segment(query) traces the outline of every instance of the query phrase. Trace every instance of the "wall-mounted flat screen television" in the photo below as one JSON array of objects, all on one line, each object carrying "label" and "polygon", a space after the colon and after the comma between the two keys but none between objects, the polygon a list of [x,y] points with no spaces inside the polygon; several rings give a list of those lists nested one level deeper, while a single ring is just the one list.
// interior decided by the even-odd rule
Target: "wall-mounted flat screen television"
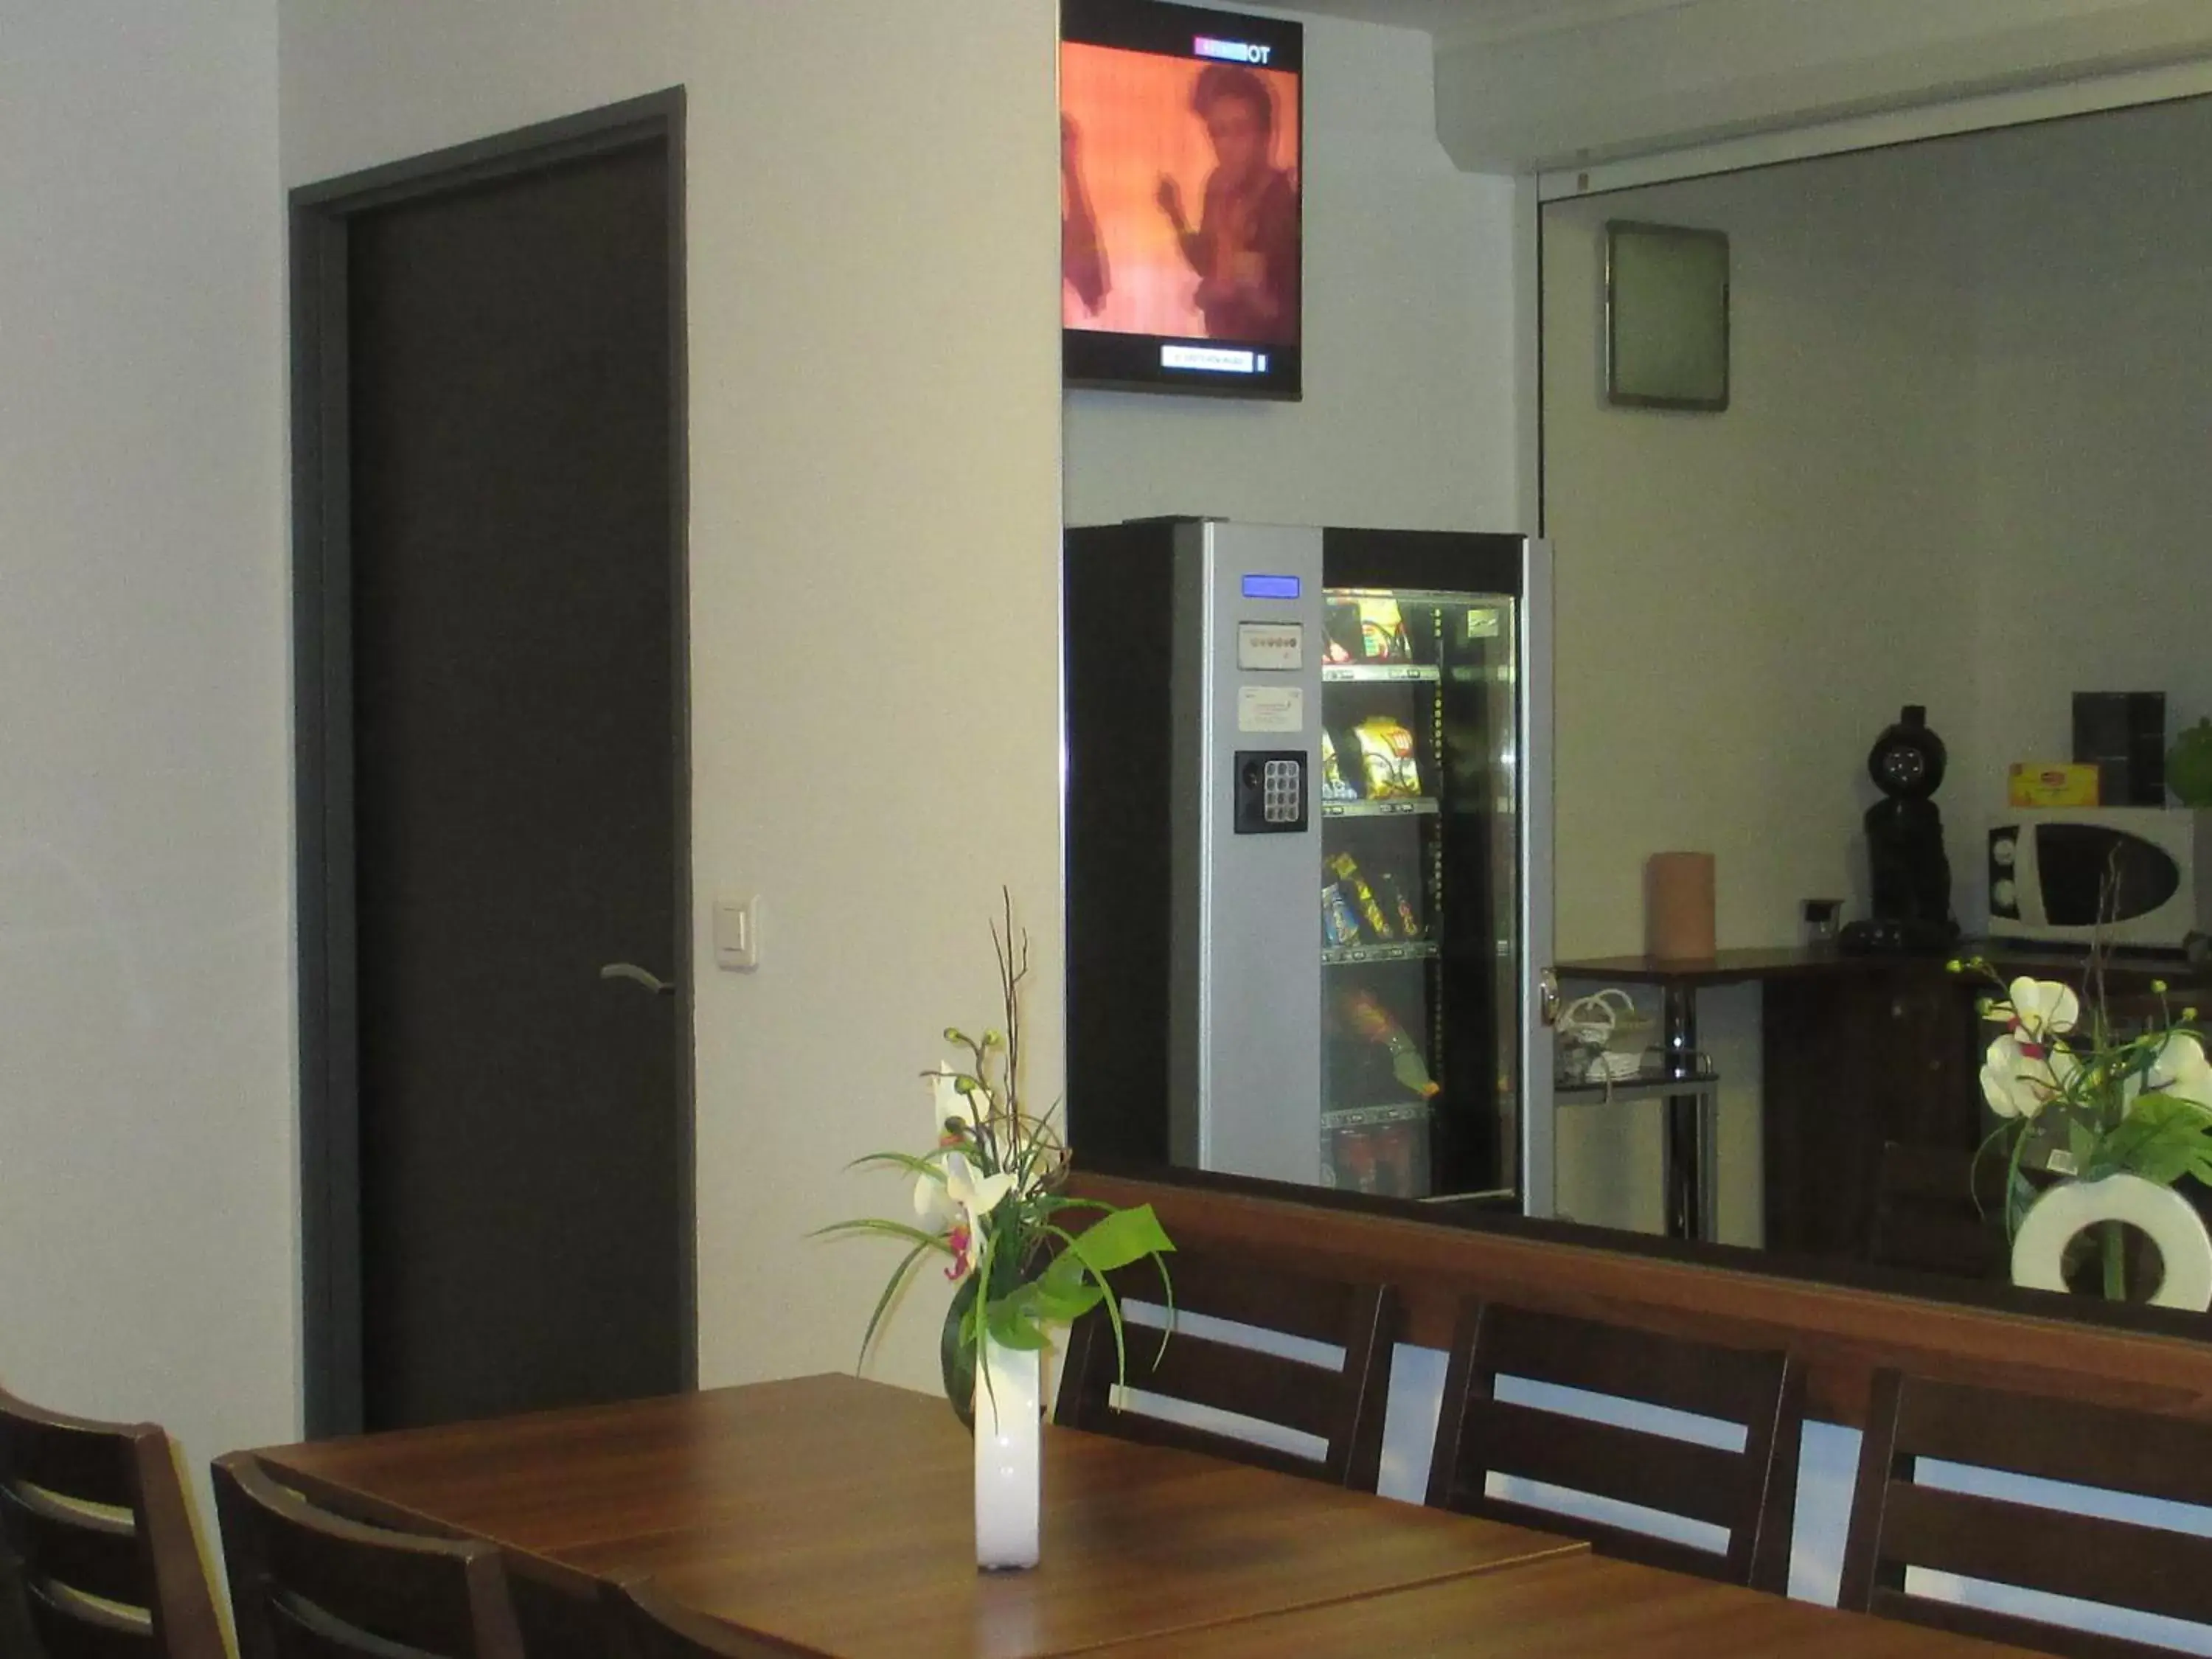
[{"label": "wall-mounted flat screen television", "polygon": [[1301,206],[1303,27],[1295,22],[1144,0],[1063,0],[1060,62],[1064,374],[1070,386],[1295,399],[1301,395]]}]

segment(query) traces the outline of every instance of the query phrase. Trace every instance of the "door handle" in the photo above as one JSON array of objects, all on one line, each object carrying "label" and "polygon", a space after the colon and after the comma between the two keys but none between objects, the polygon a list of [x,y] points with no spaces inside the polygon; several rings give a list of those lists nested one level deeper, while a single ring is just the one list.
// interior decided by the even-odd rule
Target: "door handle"
[{"label": "door handle", "polygon": [[602,981],[627,980],[636,983],[658,996],[674,996],[676,990],[675,985],[660,978],[639,965],[627,962],[605,963],[599,972]]},{"label": "door handle", "polygon": [[1560,996],[1558,975],[1553,969],[1547,967],[1540,971],[1538,987],[1538,1008],[1540,1023],[1548,1029],[1556,1025],[1560,1006]]}]

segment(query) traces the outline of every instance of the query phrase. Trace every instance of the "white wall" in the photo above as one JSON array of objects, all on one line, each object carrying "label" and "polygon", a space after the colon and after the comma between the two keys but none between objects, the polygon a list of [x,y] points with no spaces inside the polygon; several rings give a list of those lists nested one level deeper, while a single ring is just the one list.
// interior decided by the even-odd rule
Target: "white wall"
[{"label": "white wall", "polygon": [[[1546,527],[1557,549],[1557,928],[1561,958],[1643,950],[1643,864],[1651,851],[1692,848],[1717,855],[1719,943],[1724,947],[1795,943],[1802,898],[1863,894],[1858,820],[1872,797],[1863,761],[1874,736],[1907,701],[1929,704],[1932,723],[1955,738],[1970,721],[1965,632],[1974,589],[1963,554],[1973,525],[1971,363],[1941,185],[1906,155],[1863,156],[1557,204],[1547,210],[1545,239]],[[1718,415],[1616,409],[1602,401],[1602,224],[1613,217],[1723,228],[1731,236],[1732,407]],[[1562,1115],[1560,1203],[1577,1218],[1650,1227],[1658,1222],[1657,1106],[1573,1109]],[[1703,1040],[1723,1069],[1721,1236],[1741,1243],[1759,1237],[1757,994],[1740,991],[1703,997]]]},{"label": "white wall", "polygon": [[[1979,714],[1962,788],[1996,811],[2008,761],[2069,757],[2071,692],[2079,690],[2165,690],[2172,731],[2212,714],[2212,653],[2202,647],[2212,490],[2206,446],[2212,415],[2212,99],[1992,135],[1958,147],[1973,217],[1980,573],[1974,631]],[[1959,868],[1979,889],[1979,840]]]},{"label": "white wall", "polygon": [[2201,58],[2212,51],[2212,13],[2197,0],[1858,0],[1849,4],[1776,5],[1771,0],[1663,0],[1663,3],[1548,3],[1530,15],[1432,0],[1400,0],[1391,9],[1432,11],[1443,42],[1437,73],[1444,144],[1468,167],[1571,167],[1615,155],[1644,155],[1749,131],[1786,130],[1826,118],[1921,106],[1972,94]]},{"label": "white wall", "polygon": [[0,1380],[22,1395],[87,1415],[166,1420],[196,1468],[222,1449],[292,1437],[299,1422],[285,553],[283,516],[283,224],[276,165],[275,0],[0,0],[0,198],[9,204],[0,253]]},{"label": "white wall", "polygon": [[1502,530],[1526,528],[1516,484],[1512,180],[1460,173],[1435,138],[1431,42],[1421,33],[1308,16],[1304,202],[1305,398],[1295,405],[1079,391],[1066,396],[1066,495],[1068,522],[1083,525],[1171,512],[1294,523]]},{"label": "white wall", "polygon": [[[942,1027],[994,1018],[987,921],[1007,883],[1035,939],[1032,1091],[1057,1094],[1061,973],[1058,920],[1056,15],[1049,0],[970,0],[953,28],[933,8],[858,0],[586,0],[440,4],[283,0],[283,167],[288,183],[319,179],[678,83],[688,86],[692,616],[702,1381],[710,1384],[847,1366],[894,1253],[873,1245],[810,1243],[807,1230],[846,1215],[904,1212],[904,1186],[842,1171],[866,1152],[927,1144],[927,1098],[915,1075],[940,1055]],[[763,966],[748,977],[713,969],[704,910],[717,892],[764,894]],[[945,1285],[927,1273],[918,1303],[895,1323],[883,1374],[929,1387]]]}]

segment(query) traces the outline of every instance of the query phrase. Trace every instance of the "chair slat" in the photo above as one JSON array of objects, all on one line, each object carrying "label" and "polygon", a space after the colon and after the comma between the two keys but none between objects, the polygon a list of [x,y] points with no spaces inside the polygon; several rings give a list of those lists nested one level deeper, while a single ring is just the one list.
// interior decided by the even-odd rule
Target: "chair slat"
[{"label": "chair slat", "polygon": [[1170,1290],[1175,1309],[1340,1346],[1347,1322],[1365,1287],[1323,1276],[1309,1275],[1291,1267],[1256,1273],[1252,1261],[1220,1251],[1176,1251],[1168,1257],[1170,1278],[1164,1288],[1157,1267],[1149,1261],[1139,1263],[1115,1276],[1118,1292],[1141,1301],[1164,1302]]},{"label": "chair slat", "polygon": [[1143,1443],[1197,1452],[1305,1478],[1324,1478],[1323,1461],[1309,1458],[1239,1437],[1154,1416],[1133,1408],[1113,1413],[1110,1431],[1117,1437]]},{"label": "chair slat", "polygon": [[[1370,1490],[1378,1473],[1397,1303],[1387,1286],[1315,1277],[1261,1258],[1211,1250],[1177,1253],[1170,1258],[1175,1310],[1328,1344],[1342,1352],[1336,1368],[1304,1365],[1179,1330],[1161,1355],[1151,1330],[1131,1331],[1127,1382],[1133,1389],[1208,1406],[1314,1434],[1326,1441],[1326,1455],[1316,1462],[1270,1450],[1235,1437],[1207,1434],[1113,1407],[1117,1360],[1111,1328],[1102,1307],[1076,1322],[1056,1419],[1064,1425],[1164,1444],[1199,1447],[1213,1454]],[[1164,1300],[1157,1270],[1148,1262],[1114,1276],[1118,1294],[1139,1300]]]},{"label": "chair slat", "polygon": [[34,1492],[0,1486],[0,1529],[21,1565],[33,1578],[51,1581],[74,1591],[142,1609],[150,1609],[155,1599],[149,1564],[136,1528],[127,1518],[68,1509]]},{"label": "chair slat", "polygon": [[[1427,1496],[1431,1504],[1529,1523],[1583,1538],[1602,1551],[1717,1579],[1778,1590],[1785,1587],[1802,1403],[1802,1370],[1782,1352],[1733,1348],[1474,1300],[1462,1305],[1448,1368]],[[1575,1389],[1736,1423],[1745,1430],[1740,1453],[1497,1399],[1499,1375]],[[1654,1539],[1641,1532],[1489,1495],[1485,1477],[1492,1470],[1722,1527],[1728,1534],[1723,1553]]]},{"label": "chair slat", "polygon": [[1602,1496],[1724,1528],[1740,1520],[1743,1456],[1739,1453],[1495,1400],[1482,1413],[1482,1439],[1461,1463],[1464,1479],[1480,1479],[1477,1468]]},{"label": "chair slat", "polygon": [[[2163,1497],[2192,1490],[2212,1449],[2212,1431],[2196,1422],[1885,1372],[1877,1373],[1871,1395],[1838,1598],[1841,1607],[2088,1659],[2149,1659],[2171,1649],[1957,1605],[1906,1589],[1909,1568],[1923,1567],[2119,1607],[2203,1621],[2212,1619],[2212,1538],[1927,1486],[1916,1479],[1926,1458]],[[2198,1467],[2178,1473],[2145,1468],[2145,1448],[2191,1459]]]},{"label": "chair slat", "polygon": [[2171,1656],[2172,1650],[1983,1608],[1948,1602],[1892,1589],[1878,1590],[1868,1608],[1875,1616],[2062,1656],[2066,1659],[2156,1659],[2156,1656]]},{"label": "chair slat", "polygon": [[216,1460],[212,1470],[244,1659],[331,1659],[385,1654],[394,1643],[444,1659],[521,1659],[522,1648],[498,1550],[488,1542],[404,1534],[347,1519],[316,1507],[271,1480],[249,1455],[235,1454]]},{"label": "chair slat", "polygon": [[1883,1555],[1904,1564],[2202,1622],[2212,1621],[2212,1539],[2080,1514],[1898,1482],[1887,1500],[1883,1535]]},{"label": "chair slat", "polygon": [[131,1449],[133,1440],[154,1431],[146,1426],[103,1424],[50,1413],[0,1391],[0,1418],[6,1428],[0,1435],[0,1484],[27,1483],[81,1502],[126,1510],[134,1509],[139,1501]]},{"label": "chair slat", "polygon": [[[125,1652],[139,1659],[229,1659],[172,1443],[157,1425],[106,1424],[54,1413],[0,1391],[0,1534],[21,1566],[24,1595],[40,1626],[47,1659],[105,1659]],[[67,1594],[72,1589],[147,1611],[148,1626],[88,1613]]]},{"label": "chair slat", "polygon": [[1904,1395],[1895,1449],[2077,1485],[2095,1486],[2212,1507],[2212,1423],[1917,1378]]},{"label": "chair slat", "polygon": [[1492,1373],[1532,1378],[1742,1424],[1749,1421],[1772,1400],[1778,1356],[1771,1352],[1738,1349],[1559,1315],[1499,1305],[1482,1335],[1486,1368]]},{"label": "chair slat", "polygon": [[1565,1526],[1558,1512],[1539,1506],[1493,1498],[1481,1511],[1489,1518],[1555,1534],[1567,1531],[1589,1543],[1594,1552],[1625,1560],[1708,1579],[1721,1577],[1726,1568],[1723,1555],[1683,1542],[1601,1522],[1577,1518]]},{"label": "chair slat", "polygon": [[161,1652],[149,1624],[130,1622],[101,1608],[59,1598],[42,1585],[26,1585],[24,1597],[33,1631],[52,1659],[147,1659]]},{"label": "chair slat", "polygon": [[1189,1402],[1285,1426],[1327,1439],[1334,1414],[1333,1387],[1339,1374],[1291,1359],[1187,1334],[1172,1336],[1155,1365],[1138,1364],[1132,1367],[1132,1386]]},{"label": "chair slat", "polygon": [[[308,1608],[289,1606],[280,1601],[272,1602],[266,1610],[268,1626],[278,1659],[363,1659],[373,1651],[358,1633],[338,1630],[315,1616]],[[375,1659],[397,1659],[402,1650],[395,1645],[386,1647]]]}]

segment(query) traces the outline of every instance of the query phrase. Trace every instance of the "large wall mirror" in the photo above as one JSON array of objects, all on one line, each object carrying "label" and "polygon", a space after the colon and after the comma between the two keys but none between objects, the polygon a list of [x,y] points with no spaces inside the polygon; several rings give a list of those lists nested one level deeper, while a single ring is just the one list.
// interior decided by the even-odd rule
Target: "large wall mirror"
[{"label": "large wall mirror", "polygon": [[[1543,529],[1555,550],[1553,955],[1563,961],[1641,951],[1647,858],[1668,848],[1714,854],[1721,945],[1790,949],[1802,942],[1806,900],[1836,899],[1865,915],[1869,744],[1905,705],[1922,706],[1949,748],[1942,811],[1958,917],[1970,940],[1989,929],[1986,834],[2005,817],[2008,766],[2067,757],[2075,691],[2163,690],[2172,731],[2212,713],[2212,655],[2197,644],[2212,489],[2212,100],[2191,100],[1552,202],[1540,210]],[[1790,992],[1797,1028],[1773,1018],[1786,1000],[1754,978],[1701,993],[1699,1048],[1716,1085],[1708,1243],[1668,1245],[1663,1103],[1626,1099],[1554,1108],[1556,1212],[1583,1237],[1964,1296],[2024,1297],[1994,1273],[1874,1261],[1866,1239],[1778,1237],[1774,1161],[1793,1134],[1802,1177],[1835,1141],[1806,1138],[1807,1077],[1880,1078],[1850,1056],[1962,1053],[1973,1036],[1970,994],[1917,1013],[1879,991]],[[1605,395],[1605,226],[1620,220],[1717,231],[1729,239],[1729,401],[1722,411],[1620,407]],[[1875,1168],[1838,1171],[1836,1209],[1867,1213]],[[1960,1121],[1980,1127],[1975,1071],[1945,1060]],[[1819,1091],[1819,1112],[1880,1111],[1841,1085]],[[2040,1311],[2097,1312],[2094,1296],[2030,1303]],[[1649,988],[1627,987],[1644,1014],[1657,1014]]]},{"label": "large wall mirror", "polygon": [[[2212,712],[2212,657],[2187,639],[2205,582],[2212,392],[2212,100],[2197,99],[1552,203],[1542,210],[1545,521],[1558,556],[1558,935],[1563,959],[1641,950],[1638,871],[1652,851],[1696,847],[1716,855],[1723,945],[1791,947],[1801,940],[1804,901],[1834,897],[1865,915],[1869,745],[1905,704],[1923,706],[1949,748],[1942,809],[1958,917],[1969,939],[1990,933],[1988,830],[2008,818],[2008,767],[2070,757],[2075,691],[2163,691],[2172,732]],[[1910,1135],[1876,1127],[1906,1089],[1944,1102],[1951,1157],[1983,1129],[1969,993],[1769,981],[1704,991],[1700,1042],[1719,1080],[1714,1231],[1733,1245],[1815,1252],[1838,1261],[1914,1251],[1874,1237],[1879,1209],[1964,1177],[1915,1164]],[[1700,228],[1729,237],[1733,405],[1720,415],[1629,410],[1607,404],[1600,334],[1605,224],[1626,218]],[[1584,1223],[1649,1234],[1662,1226],[1659,1106],[1563,1112],[1559,1139],[1559,1209]],[[1855,1136],[1814,1118],[1842,1111],[1867,1121]],[[1796,1158],[1797,1188],[1777,1190],[1776,1166]],[[1823,1229],[1799,1223],[1824,1206],[1841,1218]]]}]

